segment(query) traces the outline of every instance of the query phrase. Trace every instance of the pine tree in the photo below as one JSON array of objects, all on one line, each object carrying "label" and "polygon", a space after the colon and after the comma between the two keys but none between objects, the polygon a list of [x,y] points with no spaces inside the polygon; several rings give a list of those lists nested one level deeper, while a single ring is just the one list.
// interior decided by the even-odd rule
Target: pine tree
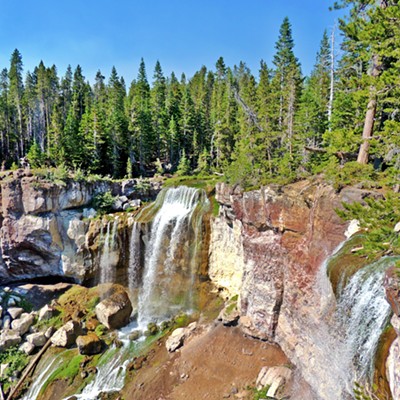
[{"label": "pine tree", "polygon": [[152,126],[156,148],[156,154],[157,158],[166,158],[167,144],[168,118],[166,104],[167,89],[166,84],[166,80],[163,74],[160,62],[157,60],[155,67],[153,79],[153,85],[151,91],[151,106]]},{"label": "pine tree", "polygon": [[16,152],[21,158],[25,152],[25,142],[23,122],[23,108],[22,103],[23,91],[24,91],[22,75],[23,70],[22,55],[16,48],[11,57],[11,63],[9,71],[9,98],[11,107],[15,108],[15,113],[12,109],[12,115],[13,129],[17,138],[17,146]]},{"label": "pine tree", "polygon": [[[130,102],[129,106],[130,124],[130,129],[132,133],[132,148],[137,156],[141,173],[145,170],[145,166],[150,162],[152,157],[155,152],[155,143],[153,134],[150,98],[150,86],[147,80],[145,65],[144,60],[141,59],[137,80],[132,83],[130,91]],[[131,159],[132,161],[133,154],[131,154]]]},{"label": "pine tree", "polygon": [[119,78],[115,67],[113,67],[111,73],[108,84],[107,117],[107,128],[110,142],[109,153],[109,157],[111,161],[112,169],[112,175],[115,177],[123,177],[125,174],[125,170],[127,159],[129,154],[128,123],[125,112],[125,104],[124,104],[126,93],[124,84]]},{"label": "pine tree", "polygon": [[293,173],[298,162],[299,152],[296,141],[295,132],[295,116],[298,106],[302,82],[300,65],[293,52],[294,44],[292,36],[291,26],[288,18],[286,16],[280,28],[280,34],[275,46],[276,52],[273,61],[275,68],[272,83],[274,96],[278,109],[274,112],[276,121],[273,129],[277,130],[280,136],[280,148],[277,153],[276,157],[281,175],[289,175]]}]

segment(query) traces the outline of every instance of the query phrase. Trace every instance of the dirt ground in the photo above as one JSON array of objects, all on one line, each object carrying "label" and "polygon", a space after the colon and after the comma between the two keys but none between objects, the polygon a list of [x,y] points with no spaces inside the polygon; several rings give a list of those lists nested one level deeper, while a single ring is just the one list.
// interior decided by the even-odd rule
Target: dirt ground
[{"label": "dirt ground", "polygon": [[226,327],[221,324],[214,324],[206,327],[198,327],[193,335],[187,340],[182,348],[171,354],[166,351],[164,339],[160,341],[150,353],[140,369],[131,371],[129,382],[122,391],[123,397],[127,400],[216,400],[228,398],[233,399],[253,399],[253,393],[245,388],[254,387],[257,376],[263,366],[271,366],[289,364],[288,360],[280,348],[255,339],[244,336],[238,327]]}]

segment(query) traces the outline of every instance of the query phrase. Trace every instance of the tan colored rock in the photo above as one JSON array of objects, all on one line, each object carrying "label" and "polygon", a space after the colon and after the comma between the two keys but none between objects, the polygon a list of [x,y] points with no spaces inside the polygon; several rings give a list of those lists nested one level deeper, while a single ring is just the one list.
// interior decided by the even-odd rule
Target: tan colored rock
[{"label": "tan colored rock", "polygon": [[0,351],[6,350],[7,349],[18,344],[22,341],[21,337],[18,331],[12,330],[3,330],[1,334],[0,335]]},{"label": "tan colored rock", "polygon": [[23,335],[27,332],[28,332],[30,328],[34,321],[34,316],[31,314],[23,313],[20,317],[20,318],[13,321],[12,320],[11,326],[13,330],[18,331],[19,335]]},{"label": "tan colored rock", "polygon": [[184,328],[176,328],[171,334],[166,341],[166,347],[169,352],[173,352],[183,345],[186,334],[186,329]]},{"label": "tan colored rock", "polygon": [[75,343],[76,338],[81,332],[81,327],[79,323],[75,321],[70,321],[56,331],[51,338],[51,341],[54,346],[61,347],[68,347]]},{"label": "tan colored rock", "polygon": [[227,224],[225,220],[221,218],[215,218],[211,224],[211,229],[209,259],[209,275],[211,279],[218,288],[222,289],[225,298],[229,298],[239,294],[242,282],[244,267],[244,259],[242,235],[242,223],[235,219],[231,224]]},{"label": "tan colored rock", "polygon": [[82,336],[78,336],[76,343],[79,350],[80,354],[87,355],[92,355],[100,353],[102,349],[102,343],[98,336],[95,333],[91,332],[86,335]]},{"label": "tan colored rock", "polygon": [[49,305],[46,305],[40,309],[39,312],[38,317],[39,321],[46,320],[50,319],[51,318],[55,315],[56,311],[54,308]]},{"label": "tan colored rock", "polygon": [[290,380],[292,376],[292,370],[287,367],[283,366],[279,366],[275,367],[263,367],[259,374],[256,382],[256,386],[258,390],[263,388],[269,386],[267,393],[268,397],[276,398]]},{"label": "tan colored rock", "polygon": [[47,339],[44,333],[42,332],[36,332],[38,333],[33,333],[29,335],[26,336],[26,341],[32,344],[36,347],[41,347],[45,345],[47,341]]},{"label": "tan colored rock", "polygon": [[96,315],[98,320],[109,329],[117,329],[122,327],[128,324],[130,319],[131,314],[133,309],[129,297],[125,291],[119,290],[98,304],[95,309]]},{"label": "tan colored rock", "polygon": [[24,342],[19,348],[19,350],[23,352],[28,355],[30,355],[34,352],[35,348],[35,345],[29,342]]},{"label": "tan colored rock", "polygon": [[7,309],[7,313],[11,316],[12,319],[16,319],[21,316],[21,314],[25,311],[22,308],[18,307],[11,307]]}]

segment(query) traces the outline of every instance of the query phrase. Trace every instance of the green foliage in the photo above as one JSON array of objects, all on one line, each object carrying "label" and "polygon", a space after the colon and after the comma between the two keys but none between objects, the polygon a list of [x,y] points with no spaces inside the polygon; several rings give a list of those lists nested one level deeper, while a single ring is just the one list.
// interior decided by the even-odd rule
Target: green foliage
[{"label": "green foliage", "polygon": [[342,166],[341,166],[336,158],[331,158],[325,167],[326,178],[331,182],[335,188],[339,190],[343,187],[353,185],[360,182],[364,188],[372,188],[378,186],[377,181],[377,174],[372,165],[363,165],[356,162],[349,162]]},{"label": "green foliage", "polygon": [[39,145],[35,140],[28,151],[27,156],[30,166],[33,168],[37,168],[41,167],[44,163],[45,156],[42,151]]},{"label": "green foliage", "polygon": [[176,173],[177,176],[188,176],[191,170],[190,165],[190,161],[186,156],[185,150],[182,150],[182,154],[180,158]]},{"label": "green foliage", "polygon": [[396,255],[400,254],[400,236],[394,229],[395,225],[400,221],[400,197],[398,193],[388,192],[385,197],[376,199],[372,198],[364,198],[365,204],[355,202],[351,204],[343,203],[343,210],[336,210],[339,216],[346,220],[357,219],[360,223],[361,228],[365,230],[365,243],[362,252],[368,257],[374,257],[378,254],[391,254]]},{"label": "green foliage", "polygon": [[102,336],[109,330],[104,325],[100,324],[96,326],[95,331],[95,332],[99,338],[100,337]]},{"label": "green foliage", "polygon": [[111,212],[112,208],[113,205],[115,200],[111,193],[111,191],[107,191],[107,192],[97,194],[93,197],[92,204],[96,211],[97,211],[101,214],[105,214]]},{"label": "green foliage", "polygon": [[373,392],[377,389],[374,386],[371,390],[370,388],[360,384],[357,382],[355,382],[353,392],[356,400],[379,400],[380,398]]},{"label": "green foliage", "polygon": [[274,398],[268,397],[267,398],[267,393],[270,387],[269,385],[265,387],[259,390],[258,390],[255,388],[253,388],[253,394],[254,392],[253,399],[254,400],[259,400],[270,399],[272,400]]},{"label": "green foliage", "polygon": [[14,374],[23,370],[29,361],[29,357],[23,352],[18,350],[18,346],[15,346],[0,352],[0,364],[9,364],[9,365],[3,374],[0,378],[0,384],[4,385],[4,384],[8,383],[9,378],[13,376]]},{"label": "green foliage", "polygon": [[78,374],[80,370],[80,365],[86,356],[78,354],[79,355],[74,355],[75,352],[72,349],[64,354],[64,358],[66,358],[65,362],[59,367],[51,373],[46,382],[41,389],[40,395],[44,393],[49,385],[55,381],[64,379],[69,381],[69,383],[72,383],[74,379]]}]

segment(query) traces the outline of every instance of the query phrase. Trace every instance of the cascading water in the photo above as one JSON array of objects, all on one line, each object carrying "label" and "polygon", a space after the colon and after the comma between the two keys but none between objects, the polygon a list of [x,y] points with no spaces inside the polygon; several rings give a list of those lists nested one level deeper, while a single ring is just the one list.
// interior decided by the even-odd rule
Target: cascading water
[{"label": "cascading water", "polygon": [[114,281],[115,277],[115,272],[114,270],[118,260],[118,257],[116,245],[116,237],[118,226],[118,216],[111,221],[108,221],[106,227],[106,232],[105,237],[103,233],[101,239],[104,237],[104,241],[103,248],[100,258],[100,278],[99,283],[109,283]]},{"label": "cascading water", "polygon": [[[322,266],[322,270],[318,277],[316,291],[321,295],[324,290],[329,292],[324,294],[328,300],[316,310],[311,311],[306,315],[294,317],[294,330],[298,336],[298,341],[292,355],[293,360],[314,392],[314,398],[326,400],[352,399],[355,381],[362,384],[371,382],[374,366],[374,358],[380,337],[390,317],[390,306],[386,301],[383,283],[385,270],[394,262],[392,258],[384,258],[363,268],[354,274],[339,294],[336,302],[331,288],[327,289],[329,282],[326,273],[326,263]],[[294,392],[294,399],[299,399]]]},{"label": "cascading water", "polygon": [[192,301],[192,289],[194,282],[194,266],[196,256],[198,224],[191,219],[199,206],[198,217],[201,222],[202,213],[208,206],[208,201],[203,190],[181,186],[177,188],[169,188],[163,195],[163,201],[152,222],[149,236],[146,246],[142,285],[139,291],[138,312],[138,322],[140,326],[145,326],[148,322],[161,320],[169,317],[183,309],[188,309],[193,306]]},{"label": "cascading water", "polygon": [[117,391],[121,390],[124,384],[126,369],[129,359],[130,352],[129,346],[125,345],[119,350],[114,347],[110,348],[107,352],[103,354],[99,361],[95,378],[86,386],[80,394],[76,394],[68,397],[65,400],[71,399],[90,400],[98,399],[100,394],[101,393]]},{"label": "cascading water", "polygon": [[128,287],[131,292],[137,288],[139,284],[139,275],[141,267],[141,251],[142,249],[141,244],[141,240],[140,233],[141,235],[140,223],[136,221],[133,221],[130,239],[129,246],[129,255],[128,278]]}]

